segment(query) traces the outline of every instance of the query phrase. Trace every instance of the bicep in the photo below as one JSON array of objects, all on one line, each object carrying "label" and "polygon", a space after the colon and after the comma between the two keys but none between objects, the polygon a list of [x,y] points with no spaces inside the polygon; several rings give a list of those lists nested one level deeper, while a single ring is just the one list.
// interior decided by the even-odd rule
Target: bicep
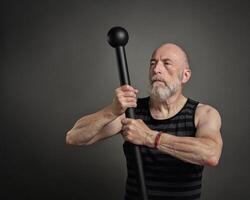
[{"label": "bicep", "polygon": [[122,127],[121,121],[124,117],[125,119],[125,114],[122,115],[118,117],[117,118],[106,125],[98,132],[96,136],[91,139],[88,143],[88,144],[92,144],[98,141],[112,136],[119,133],[121,131]]},{"label": "bicep", "polygon": [[219,149],[223,148],[222,147],[222,145],[221,130],[220,132],[221,126],[221,119],[220,115],[217,110],[210,106],[205,106],[203,110],[200,111],[200,117],[199,121],[197,125],[196,137],[199,138],[208,139],[214,142]]}]

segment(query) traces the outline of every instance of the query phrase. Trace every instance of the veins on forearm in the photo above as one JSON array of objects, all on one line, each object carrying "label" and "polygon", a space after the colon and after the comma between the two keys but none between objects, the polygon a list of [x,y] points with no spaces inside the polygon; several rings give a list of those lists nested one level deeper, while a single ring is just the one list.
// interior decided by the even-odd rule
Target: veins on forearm
[{"label": "veins on forearm", "polygon": [[214,151],[211,147],[213,146],[213,142],[208,139],[202,138],[183,137],[173,136],[168,134],[168,135],[162,137],[161,140],[159,147],[159,150],[169,154],[182,160],[188,162],[195,164],[202,165],[206,165],[208,161],[209,157],[211,157]]}]

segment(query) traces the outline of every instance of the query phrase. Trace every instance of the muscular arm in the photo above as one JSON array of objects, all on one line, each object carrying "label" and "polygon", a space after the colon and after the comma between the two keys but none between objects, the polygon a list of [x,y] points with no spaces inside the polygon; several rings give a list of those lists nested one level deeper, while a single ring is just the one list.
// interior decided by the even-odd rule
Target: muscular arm
[{"label": "muscular arm", "polygon": [[[223,145],[220,131],[221,125],[221,119],[219,113],[215,109],[211,107],[206,105],[201,105],[203,106],[198,107],[196,113],[196,117],[198,118],[197,127],[196,137],[183,137],[175,136],[168,134],[162,134],[159,143],[158,149],[163,152],[167,153],[184,161],[200,165],[206,165],[215,166],[218,164],[222,149],[222,145]],[[151,146],[153,143],[154,139],[151,139]]]},{"label": "muscular arm", "polygon": [[[97,135],[99,135],[104,132],[107,126],[109,127],[112,126],[112,128],[109,128],[109,133],[105,132],[103,136],[108,136],[108,134],[112,135],[116,133],[117,129],[115,125],[113,125],[117,123],[112,123],[112,121],[116,121],[117,116],[113,114],[111,107],[112,106],[108,106],[97,112],[83,117],[78,120],[70,131],[67,132],[66,139],[67,144],[72,144],[81,145],[85,144],[87,145],[93,143],[97,139]],[[99,136],[98,136],[99,139],[101,137]]]},{"label": "muscular arm", "polygon": [[125,116],[124,111],[129,107],[136,107],[136,94],[139,91],[128,85],[124,85],[116,89],[112,104],[106,107],[99,111],[89,115],[87,115],[79,119],[75,124],[72,129],[67,132],[66,137],[66,144],[83,145],[89,145],[94,143],[100,140],[111,136],[117,134],[121,130],[122,126],[121,121]]}]

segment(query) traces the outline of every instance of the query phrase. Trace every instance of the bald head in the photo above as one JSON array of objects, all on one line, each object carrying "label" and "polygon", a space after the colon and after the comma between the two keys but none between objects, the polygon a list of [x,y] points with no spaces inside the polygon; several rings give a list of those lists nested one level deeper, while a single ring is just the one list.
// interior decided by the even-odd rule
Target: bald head
[{"label": "bald head", "polygon": [[152,57],[152,58],[159,57],[168,57],[178,63],[179,63],[180,67],[185,68],[190,68],[189,66],[189,62],[187,54],[184,49],[177,45],[178,44],[171,43],[167,43],[162,45],[153,52]]}]

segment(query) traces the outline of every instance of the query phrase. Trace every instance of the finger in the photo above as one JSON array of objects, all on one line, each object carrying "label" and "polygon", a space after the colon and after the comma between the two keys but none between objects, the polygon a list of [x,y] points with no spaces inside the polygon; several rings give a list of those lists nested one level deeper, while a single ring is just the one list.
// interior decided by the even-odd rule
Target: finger
[{"label": "finger", "polygon": [[129,91],[123,92],[122,96],[123,95],[125,97],[136,97],[136,92],[132,91],[134,92]]},{"label": "finger", "polygon": [[129,85],[125,84],[127,85],[123,85],[119,88],[124,91],[128,91],[133,90],[133,87]]},{"label": "finger", "polygon": [[116,92],[127,92],[125,91],[131,92],[135,92],[136,90],[132,87],[128,85],[125,85],[121,86],[117,88],[116,87]]},{"label": "finger", "polygon": [[119,88],[123,91],[129,91],[138,93],[138,90],[129,85],[124,85]]},{"label": "finger", "polygon": [[120,97],[120,99],[119,99],[121,102],[128,103],[130,102],[135,103],[137,102],[137,99],[133,97]]},{"label": "finger", "polygon": [[135,102],[125,102],[122,104],[124,108],[128,108],[135,107],[133,108],[137,107],[137,103]]},{"label": "finger", "polygon": [[137,99],[135,95],[134,93],[134,95],[130,94],[119,93],[118,95],[117,93],[117,98],[122,99],[131,98],[135,100],[137,100]]},{"label": "finger", "polygon": [[127,125],[127,124],[131,123],[132,119],[129,118],[125,118],[121,120],[121,122],[123,125]]},{"label": "finger", "polygon": [[128,122],[128,118],[125,118],[121,120],[121,122],[123,126],[127,124]]}]

